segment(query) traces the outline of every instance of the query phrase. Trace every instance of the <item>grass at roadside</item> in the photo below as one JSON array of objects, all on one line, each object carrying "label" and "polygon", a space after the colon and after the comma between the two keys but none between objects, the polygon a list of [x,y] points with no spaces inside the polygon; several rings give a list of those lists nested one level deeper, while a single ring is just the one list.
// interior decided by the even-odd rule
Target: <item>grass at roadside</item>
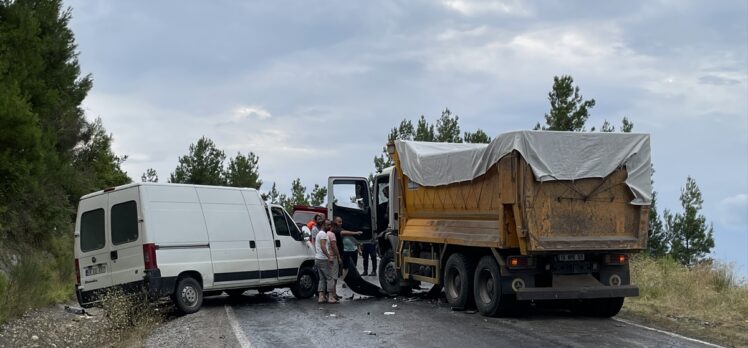
[{"label": "grass at roadside", "polygon": [[27,246],[19,246],[19,250],[25,250],[16,254],[19,255],[18,263],[9,270],[6,277],[0,274],[0,323],[18,316],[29,310],[69,300],[73,295],[73,289],[74,277],[73,273],[72,238],[67,236],[63,236],[52,240],[48,247],[50,251],[40,251]]},{"label": "grass at roadside", "polygon": [[630,318],[658,327],[729,346],[748,346],[748,286],[739,283],[730,267],[720,264],[709,265],[705,264],[690,268],[681,265],[667,258],[657,259],[642,256],[631,259],[632,281],[640,287],[640,297],[627,299],[623,310],[620,316]]},{"label": "grass at roadside", "polygon": [[[1,257],[5,257],[6,275],[0,274],[0,346],[27,346],[29,337],[36,334],[39,338],[38,343],[56,343],[64,342],[72,346],[140,346],[152,329],[162,321],[165,314],[172,310],[149,302],[142,297],[126,296],[119,292],[113,291],[104,296],[100,309],[93,310],[98,314],[88,320],[80,320],[80,316],[64,313],[61,306],[49,306],[74,301],[74,277],[72,237],[62,236],[45,244],[45,251],[39,250],[27,245],[16,244],[15,250],[3,250]],[[17,262],[13,267],[8,259],[10,254],[18,255]],[[16,338],[11,332],[19,333]],[[5,322],[6,330],[1,328]]]}]

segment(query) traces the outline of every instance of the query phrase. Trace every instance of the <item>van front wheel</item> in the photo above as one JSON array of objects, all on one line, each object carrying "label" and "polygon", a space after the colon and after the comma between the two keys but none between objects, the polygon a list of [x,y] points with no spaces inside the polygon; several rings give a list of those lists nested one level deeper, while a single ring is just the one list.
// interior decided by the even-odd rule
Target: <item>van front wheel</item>
[{"label": "van front wheel", "polygon": [[291,291],[294,296],[299,299],[307,299],[313,296],[316,292],[318,283],[317,276],[316,272],[310,267],[305,267],[300,269],[298,277],[296,282],[291,287]]},{"label": "van front wheel", "polygon": [[173,301],[180,313],[185,314],[191,314],[197,312],[201,307],[203,299],[203,293],[201,285],[194,279],[190,277],[184,277],[179,280],[176,287],[175,292],[172,296]]}]

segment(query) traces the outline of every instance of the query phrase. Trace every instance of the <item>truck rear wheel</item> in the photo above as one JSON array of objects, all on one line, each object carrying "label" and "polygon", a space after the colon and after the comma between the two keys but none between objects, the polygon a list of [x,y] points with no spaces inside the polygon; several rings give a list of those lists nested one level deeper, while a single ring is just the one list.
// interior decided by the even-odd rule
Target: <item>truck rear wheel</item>
[{"label": "truck rear wheel", "polygon": [[390,249],[385,252],[380,261],[379,268],[379,279],[380,285],[385,292],[390,295],[397,295],[410,293],[411,288],[401,285],[402,279],[401,275],[397,268],[393,250]]},{"label": "truck rear wheel", "polygon": [[291,291],[294,296],[299,299],[307,299],[313,296],[317,289],[317,275],[315,271],[310,267],[305,267],[300,270],[298,277],[297,282],[291,286]]},{"label": "truck rear wheel", "polygon": [[454,307],[463,309],[473,304],[473,276],[475,268],[473,262],[468,257],[461,253],[454,253],[448,259],[445,266],[444,275],[444,287],[447,300],[449,304]]},{"label": "truck rear wheel", "polygon": [[201,308],[203,297],[203,293],[201,285],[196,280],[188,276],[178,280],[174,295],[172,293],[172,300],[181,314],[191,314],[196,312]]},{"label": "truck rear wheel", "polygon": [[473,286],[475,302],[477,308],[482,315],[494,317],[499,316],[520,315],[522,307],[513,294],[503,294],[501,286],[501,277],[499,267],[495,259],[492,255],[488,255],[481,258],[476,267]]}]

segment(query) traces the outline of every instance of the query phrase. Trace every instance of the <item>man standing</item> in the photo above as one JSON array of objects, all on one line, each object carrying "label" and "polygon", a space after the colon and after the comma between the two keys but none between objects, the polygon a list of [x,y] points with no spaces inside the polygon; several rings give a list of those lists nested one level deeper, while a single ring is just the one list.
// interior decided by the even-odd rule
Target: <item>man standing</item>
[{"label": "man standing", "polygon": [[[362,235],[363,231],[357,231],[355,232],[342,229],[343,222],[341,216],[335,216],[332,229],[337,239],[337,244],[338,250],[343,250],[343,260],[350,258],[354,266],[356,265],[357,257],[357,245],[358,241],[353,237]],[[347,268],[348,263],[343,261],[343,267]]]},{"label": "man standing", "polygon": [[326,231],[327,239],[326,243],[328,255],[329,274],[327,282],[328,298],[328,303],[337,303],[336,284],[340,274],[340,263],[342,260],[340,250],[338,247],[338,239],[335,233],[331,229],[331,221],[327,218],[324,222],[324,226],[323,230]]},{"label": "man standing", "polygon": [[370,241],[368,241],[363,243],[363,250],[362,254],[363,258],[363,272],[362,276],[366,276],[369,275],[368,271],[369,257],[372,262],[372,270],[370,274],[372,277],[377,275],[376,271],[377,265],[376,244]]},{"label": "man standing", "polygon": [[[321,226],[315,238],[315,265],[318,271],[319,278],[318,289],[319,296],[318,303],[324,303],[329,301],[331,303],[338,303],[334,296],[335,292],[335,284],[332,275],[332,265],[334,261],[333,253],[332,255],[330,245],[335,243],[331,243],[328,236],[327,230],[330,226],[329,220],[326,220]],[[336,279],[337,277],[337,266],[335,271]],[[330,295],[326,297],[326,292]]]}]

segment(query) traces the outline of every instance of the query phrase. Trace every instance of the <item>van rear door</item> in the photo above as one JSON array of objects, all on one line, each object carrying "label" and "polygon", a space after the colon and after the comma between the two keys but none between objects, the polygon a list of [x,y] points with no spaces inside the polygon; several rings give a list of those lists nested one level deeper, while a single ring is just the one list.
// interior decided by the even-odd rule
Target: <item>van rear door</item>
[{"label": "van rear door", "polygon": [[80,201],[77,215],[75,231],[75,242],[76,256],[78,260],[81,284],[81,290],[85,292],[105,288],[112,285],[111,268],[109,256],[108,225],[108,194],[101,194]]},{"label": "van rear door", "polygon": [[142,217],[139,195],[139,187],[130,187],[125,189],[109,192],[109,227],[111,245],[109,255],[111,263],[112,284],[122,285],[133,284],[143,280],[144,272]]}]

